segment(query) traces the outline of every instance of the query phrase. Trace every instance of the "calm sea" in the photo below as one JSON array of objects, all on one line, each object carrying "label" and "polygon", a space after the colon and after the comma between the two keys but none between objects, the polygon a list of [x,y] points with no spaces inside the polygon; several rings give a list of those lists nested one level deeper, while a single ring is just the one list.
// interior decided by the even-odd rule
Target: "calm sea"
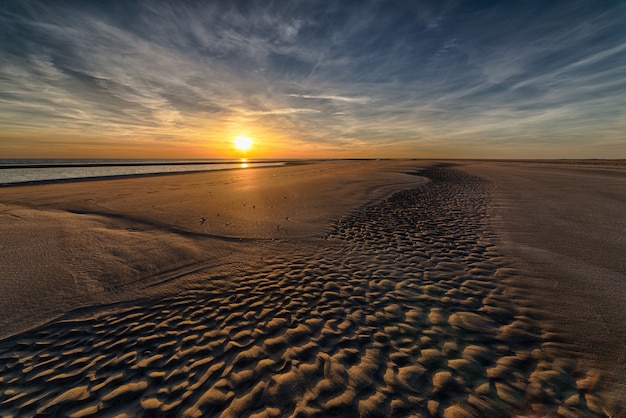
[{"label": "calm sea", "polygon": [[264,160],[226,160],[222,159],[208,160],[164,160],[154,159],[148,160],[134,159],[0,159],[0,186],[5,185],[25,184],[95,178],[146,175],[155,174],[221,170],[276,166],[284,165],[286,161]]}]

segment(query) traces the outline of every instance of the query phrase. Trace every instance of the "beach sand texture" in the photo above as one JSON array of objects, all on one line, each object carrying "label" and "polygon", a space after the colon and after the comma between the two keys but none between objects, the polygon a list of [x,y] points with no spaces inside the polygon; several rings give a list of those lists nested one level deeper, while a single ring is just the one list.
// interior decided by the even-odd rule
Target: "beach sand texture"
[{"label": "beach sand texture", "polygon": [[403,173],[416,166],[389,161],[313,164],[277,168],[239,170],[92,182],[0,188],[0,233],[3,237],[0,290],[0,335],[7,335],[46,321],[73,308],[148,296],[158,291],[155,284],[160,282],[167,292],[180,290],[176,278],[185,278],[206,268],[225,269],[224,276],[240,264],[259,260],[273,251],[272,240],[291,240],[289,246],[303,245],[308,237],[323,236],[329,223],[366,202],[379,200],[396,191],[423,183],[426,179]]},{"label": "beach sand texture", "polygon": [[[335,190],[338,207],[319,202],[318,215],[303,227],[281,232],[299,205],[286,209],[278,204],[251,222],[254,236],[224,233],[230,225],[218,231],[201,231],[203,213],[170,217],[144,208],[142,214],[128,214],[133,206],[113,202],[106,210],[83,207],[85,199],[58,199],[59,190],[90,194],[84,185],[41,186],[36,200],[41,205],[19,206],[19,188],[2,191],[6,217],[25,210],[28,216],[70,216],[105,234],[118,233],[112,240],[135,239],[131,245],[141,245],[146,234],[155,233],[153,246],[138,247],[145,255],[116,254],[121,265],[132,259],[138,264],[127,272],[133,279],[98,291],[95,300],[74,290],[66,290],[73,302],[64,302],[59,312],[43,307],[41,316],[63,315],[44,324],[36,317],[27,330],[4,327],[5,339],[0,342],[0,410],[5,415],[132,416],[136,415],[213,416],[606,416],[621,414],[619,378],[598,379],[610,373],[601,348],[580,343],[562,316],[550,314],[554,294],[536,285],[525,288],[528,278],[539,282],[550,271],[506,245],[513,239],[500,207],[492,204],[506,185],[493,182],[503,168],[497,164],[449,166],[423,162],[392,162],[364,173],[367,162],[353,168],[352,198],[346,199],[338,179],[332,190],[309,189],[316,199]],[[294,168],[294,188],[307,170],[328,169],[335,178],[347,167],[315,165]],[[280,168],[238,175],[281,176]],[[610,344],[619,344],[624,329],[616,328]],[[70,234],[73,245],[93,245]],[[290,200],[280,189],[271,201]],[[116,278],[90,279],[100,286]],[[279,225],[267,214],[281,211]],[[179,183],[201,178],[177,175]],[[170,213],[183,213],[174,199]],[[171,262],[179,263],[171,272],[161,272]],[[590,327],[597,318],[577,318]],[[52,259],[63,261],[63,254],[49,254]],[[46,301],[64,300],[60,293]],[[625,314],[616,311],[614,322]],[[107,266],[118,266],[106,257]],[[371,187],[376,178],[381,186]]]}]

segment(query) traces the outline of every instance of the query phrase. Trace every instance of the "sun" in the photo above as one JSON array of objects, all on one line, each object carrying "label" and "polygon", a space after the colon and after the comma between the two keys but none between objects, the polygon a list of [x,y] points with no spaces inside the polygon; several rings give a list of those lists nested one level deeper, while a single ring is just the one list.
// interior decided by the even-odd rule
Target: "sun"
[{"label": "sun", "polygon": [[234,139],[234,143],[236,148],[242,151],[246,151],[252,146],[252,142],[253,142],[251,138],[241,135],[239,136],[238,136]]}]

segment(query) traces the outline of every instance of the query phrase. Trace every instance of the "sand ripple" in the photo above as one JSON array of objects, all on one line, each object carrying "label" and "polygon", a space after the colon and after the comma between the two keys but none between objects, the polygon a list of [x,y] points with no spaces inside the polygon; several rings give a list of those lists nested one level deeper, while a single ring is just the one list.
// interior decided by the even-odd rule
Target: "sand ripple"
[{"label": "sand ripple", "polygon": [[579,369],[575,361],[550,355],[550,337],[527,311],[512,304],[500,280],[515,273],[497,252],[487,228],[488,183],[451,169],[436,169],[423,173],[434,181],[418,189],[402,192],[378,204],[369,206],[338,221],[315,253],[300,247],[273,257],[262,271],[251,271],[234,281],[232,286],[221,290],[192,289],[168,298],[104,307],[85,314],[78,313],[0,342],[0,410],[5,415],[65,415],[75,417],[116,414],[170,416],[436,416],[453,417],[530,415],[605,416],[596,393],[594,376]]}]

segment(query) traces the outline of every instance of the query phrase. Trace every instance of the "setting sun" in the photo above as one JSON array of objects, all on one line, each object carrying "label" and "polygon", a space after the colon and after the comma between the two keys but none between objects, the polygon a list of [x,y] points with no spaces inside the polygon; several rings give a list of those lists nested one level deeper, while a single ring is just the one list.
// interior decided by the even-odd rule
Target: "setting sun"
[{"label": "setting sun", "polygon": [[240,150],[245,151],[246,151],[251,147],[252,143],[252,139],[248,137],[244,136],[237,136],[234,140],[235,147]]}]

